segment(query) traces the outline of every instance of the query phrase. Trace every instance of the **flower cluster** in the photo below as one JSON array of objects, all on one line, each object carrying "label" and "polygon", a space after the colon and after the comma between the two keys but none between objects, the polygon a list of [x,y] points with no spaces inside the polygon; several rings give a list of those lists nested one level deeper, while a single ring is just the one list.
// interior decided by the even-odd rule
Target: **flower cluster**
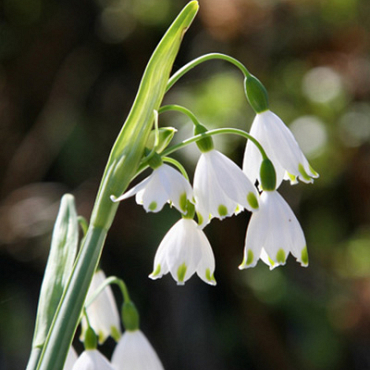
[{"label": "flower cluster", "polygon": [[[95,273],[89,289],[88,296],[86,302],[89,302],[89,297],[94,299],[86,308],[86,316],[82,322],[82,333],[80,338],[84,343],[85,349],[79,356],[71,345],[63,370],[164,370],[163,366],[155,351],[147,339],[138,326],[138,315],[136,310],[131,302],[125,302],[122,311],[122,319],[124,324],[126,323],[126,330],[121,337],[120,330],[120,319],[110,286],[105,286],[99,293],[99,289],[106,280],[104,272],[100,270]],[[103,343],[110,334],[117,342],[110,362],[97,348],[97,336],[99,340],[99,345]],[[94,297],[97,291],[98,295]]]},{"label": "flower cluster", "polygon": [[[130,190],[117,198],[112,195],[112,201],[120,201],[136,194],[136,202],[143,205],[147,212],[159,212],[167,202],[175,206],[182,214],[182,218],[167,233],[159,246],[154,259],[153,272],[148,276],[153,279],[157,279],[168,273],[182,286],[195,272],[207,284],[215,285],[216,281],[214,277],[215,261],[212,249],[203,231],[204,227],[214,218],[223,219],[239,213],[246,209],[252,213],[245,240],[244,257],[239,269],[254,267],[261,258],[271,269],[284,264],[290,252],[302,266],[308,266],[308,255],[304,234],[297,219],[287,203],[276,190],[284,180],[289,180],[291,184],[296,184],[299,180],[310,184],[318,175],[309,164],[292,133],[279,117],[268,109],[267,97],[263,85],[252,75],[246,77],[245,88],[247,97],[256,114],[248,138],[242,168],[214,148],[212,139],[207,133],[207,129],[191,116],[195,125],[194,134],[201,136],[196,143],[201,153],[194,173],[193,188],[185,177],[178,171],[161,161],[156,161],[154,166],[149,163],[153,170],[152,174]],[[198,223],[193,220],[196,211]]]}]

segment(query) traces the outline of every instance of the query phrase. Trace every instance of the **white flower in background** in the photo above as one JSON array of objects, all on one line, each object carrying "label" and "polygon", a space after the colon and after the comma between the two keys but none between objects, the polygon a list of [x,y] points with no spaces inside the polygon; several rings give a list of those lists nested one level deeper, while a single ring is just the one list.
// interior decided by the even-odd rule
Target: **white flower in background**
[{"label": "white flower in background", "polygon": [[127,331],[125,332],[116,346],[112,356],[112,364],[115,370],[165,370],[161,362],[153,348],[143,333],[139,330],[134,331]]},{"label": "white flower in background", "polygon": [[171,202],[180,212],[185,213],[187,200],[192,200],[192,189],[190,184],[181,173],[165,163],[154,169],[150,176],[146,178],[127,192],[117,198],[113,196],[110,198],[115,202],[123,200],[135,195],[137,204],[143,205],[144,209],[148,212],[159,212],[163,207],[166,202]]},{"label": "white flower in background", "polygon": [[284,265],[290,252],[304,267],[308,266],[308,257],[306,243],[304,235],[300,225],[291,208],[277,191],[264,191],[260,198],[260,208],[258,212],[253,213],[248,227],[246,236],[243,262],[239,267],[239,269],[254,267],[260,257],[272,269],[280,265]]},{"label": "white flower in background", "polygon": [[194,196],[200,225],[204,226],[210,222],[211,218],[216,217],[220,219],[231,216],[241,211],[245,208],[251,211],[258,210],[258,194],[255,187],[236,164],[223,154],[213,149],[202,153],[197,164],[194,176]]},{"label": "white flower in background", "polygon": [[169,230],[160,244],[155,255],[153,273],[148,276],[156,280],[169,272],[179,285],[182,285],[196,272],[199,277],[208,284],[215,285],[216,283],[214,277],[215,261],[212,249],[203,231],[198,228],[196,222],[192,219],[184,218],[180,220]]},{"label": "white flower in background", "polygon": [[[99,339],[99,343],[103,343],[110,334],[117,342],[119,339],[121,334],[120,323],[120,317],[110,285],[108,285],[103,290],[87,308],[87,315],[89,319],[90,325],[93,328]],[[97,289],[104,281],[107,278],[102,270],[97,270],[94,275],[87,296],[86,302],[88,302]],[[84,338],[84,334],[87,327],[86,319],[83,317],[81,323],[82,327],[81,338]]]},{"label": "white flower in background", "polygon": [[115,370],[111,364],[98,350],[95,349],[85,350],[85,351],[81,353],[73,367],[72,370]]},{"label": "white flower in background", "polygon": [[73,367],[78,358],[78,356],[74,348],[71,346],[68,352],[66,360],[64,365],[63,370],[71,370]]},{"label": "white flower in background", "polygon": [[[305,157],[292,133],[279,117],[269,110],[256,114],[249,134],[259,141],[275,168],[276,174],[276,188],[280,185],[283,179],[290,180],[292,184],[296,184],[298,178],[302,181],[308,183],[312,183],[314,178],[319,176],[310,165]],[[243,170],[253,183],[257,180],[260,182],[259,173],[262,160],[261,154],[255,145],[248,140],[244,156]]]}]

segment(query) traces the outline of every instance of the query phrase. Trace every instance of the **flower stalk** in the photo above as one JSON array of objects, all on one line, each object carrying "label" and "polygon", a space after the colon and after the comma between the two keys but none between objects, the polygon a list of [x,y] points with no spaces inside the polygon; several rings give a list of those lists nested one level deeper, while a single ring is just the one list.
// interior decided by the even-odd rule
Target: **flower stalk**
[{"label": "flower stalk", "polygon": [[134,103],[126,121],[112,149],[101,183],[92,213],[89,227],[80,252],[56,313],[37,368],[41,370],[61,370],[78,324],[86,295],[94,273],[97,267],[108,231],[113,221],[118,205],[110,200],[110,194],[120,195],[127,187],[132,178],[136,173],[141,159],[144,153],[145,145],[152,128],[154,117],[154,111],[158,110],[164,96],[171,69],[185,32],[192,22],[197,12],[199,6],[197,1],[192,1],[183,10],[172,24],[154,52],[145,71]]}]

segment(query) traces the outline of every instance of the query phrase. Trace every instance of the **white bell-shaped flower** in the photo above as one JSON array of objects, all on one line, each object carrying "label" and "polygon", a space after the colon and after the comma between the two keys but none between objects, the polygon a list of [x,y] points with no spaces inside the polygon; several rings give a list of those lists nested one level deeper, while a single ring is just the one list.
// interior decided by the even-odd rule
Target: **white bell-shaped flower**
[{"label": "white bell-shaped flower", "polygon": [[166,202],[172,203],[180,212],[185,213],[187,200],[192,200],[192,189],[190,184],[182,174],[167,164],[161,164],[160,166],[153,170],[152,174],[146,178],[127,192],[117,198],[111,196],[112,201],[117,202],[128,198],[134,195],[136,195],[135,199],[138,204],[142,205],[147,212],[159,212],[163,207]]},{"label": "white bell-shaped flower", "polygon": [[202,230],[198,228],[196,222],[192,219],[184,218],[180,220],[169,230],[160,244],[155,255],[153,273],[148,276],[156,280],[169,272],[179,285],[182,285],[196,272],[199,277],[208,284],[215,285],[216,283],[214,277],[215,261],[212,249],[208,240]]},{"label": "white bell-shaped flower", "polygon": [[245,208],[252,212],[258,210],[258,194],[255,187],[239,167],[230,159],[215,149],[202,153],[197,164],[194,176],[194,195],[199,222],[199,224],[203,227],[210,222],[211,218],[215,217],[221,219],[237,214]]},{"label": "white bell-shaped flower", "polygon": [[[107,338],[108,336],[112,336],[117,342],[121,336],[120,321],[120,317],[113,294],[110,286],[108,284],[87,308],[87,315],[89,319],[90,325],[94,330],[98,337],[99,343],[103,343]],[[102,270],[97,270],[94,275],[88,292],[86,301],[88,302],[99,286],[105,281],[106,277]],[[83,316],[81,323],[82,327],[81,338],[84,338],[84,334],[87,327],[86,319]]]},{"label": "white bell-shaped flower", "polygon": [[112,364],[115,370],[165,370],[155,351],[143,333],[139,329],[134,331],[127,331],[125,332],[116,346],[112,356]]},{"label": "white bell-shaped flower", "polygon": [[97,350],[95,349],[86,350],[81,353],[73,367],[72,370],[114,370],[114,368],[104,355],[103,355]]},{"label": "white bell-shaped flower", "polygon": [[78,358],[78,356],[73,346],[71,346],[68,352],[66,360],[64,365],[63,370],[72,370],[72,369]]},{"label": "white bell-shaped flower", "polygon": [[239,267],[239,269],[254,267],[260,257],[272,269],[280,265],[284,265],[290,252],[304,267],[308,266],[308,256],[305,238],[301,227],[295,215],[287,203],[277,191],[264,191],[260,198],[260,208],[258,212],[253,213],[247,231],[246,236],[243,262]]},{"label": "white bell-shaped flower", "polygon": [[[292,133],[279,117],[269,110],[256,114],[249,134],[259,141],[275,168],[276,174],[276,188],[280,185],[283,179],[290,180],[292,184],[297,183],[297,179],[307,183],[312,183],[314,178],[319,176],[310,165],[305,157]],[[259,173],[262,160],[261,154],[253,142],[248,140],[244,156],[243,170],[253,183],[257,180],[260,182]]]}]

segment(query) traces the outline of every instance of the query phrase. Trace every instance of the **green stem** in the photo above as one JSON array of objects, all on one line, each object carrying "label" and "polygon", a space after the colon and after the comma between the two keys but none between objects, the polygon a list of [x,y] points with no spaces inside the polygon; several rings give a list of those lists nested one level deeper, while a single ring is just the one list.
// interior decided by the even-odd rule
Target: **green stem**
[{"label": "green stem", "polygon": [[172,76],[167,83],[166,92],[184,75],[189,71],[198,65],[202,63],[210,60],[219,59],[229,62],[239,68],[242,73],[246,77],[250,76],[250,74],[246,67],[240,62],[236,59],[224,54],[218,53],[210,53],[193,60],[184,66],[173,75]]},{"label": "green stem", "polygon": [[85,308],[86,310],[99,295],[108,285],[114,284],[118,285],[121,291],[123,296],[124,302],[130,302],[131,300],[128,291],[127,287],[123,280],[118,278],[119,277],[112,276],[110,277],[105,279],[104,281],[96,290],[85,304]]},{"label": "green stem", "polygon": [[[97,267],[98,263],[107,233],[106,229],[90,226],[87,233],[69,282],[61,299],[61,303],[58,308],[55,317],[60,317],[59,313],[68,301],[68,316],[63,317],[54,321],[44,346],[44,350],[39,363],[38,369],[43,370],[58,369],[62,369],[65,359],[66,353],[68,352],[72,339],[71,333],[75,333],[79,320],[68,320],[69,317],[80,317],[82,302],[84,302],[93,275]],[[57,350],[47,350],[50,343],[55,343],[58,337],[58,346]],[[79,289],[72,289],[69,287],[76,287],[77,285]]]},{"label": "green stem", "polygon": [[182,106],[178,105],[165,105],[160,108],[158,112],[159,114],[170,111],[177,111],[182,113],[189,117],[195,126],[200,125],[200,123],[199,121],[193,113],[188,109]]},{"label": "green stem", "polygon": [[189,181],[189,177],[185,169],[180,162],[170,157],[162,157],[162,161],[170,163],[177,167],[185,178]]},{"label": "green stem", "polygon": [[[172,153],[180,149],[181,149],[190,144],[206,137],[221,134],[232,134],[241,136],[252,141],[257,147],[261,154],[263,159],[268,159],[267,155],[265,151],[259,142],[252,136],[244,131],[239,129],[229,128],[223,128],[221,129],[217,129],[211,130],[201,134],[197,135],[185,140],[180,143],[168,148],[161,153],[161,156],[167,156]],[[139,171],[141,168],[139,166]]]}]

